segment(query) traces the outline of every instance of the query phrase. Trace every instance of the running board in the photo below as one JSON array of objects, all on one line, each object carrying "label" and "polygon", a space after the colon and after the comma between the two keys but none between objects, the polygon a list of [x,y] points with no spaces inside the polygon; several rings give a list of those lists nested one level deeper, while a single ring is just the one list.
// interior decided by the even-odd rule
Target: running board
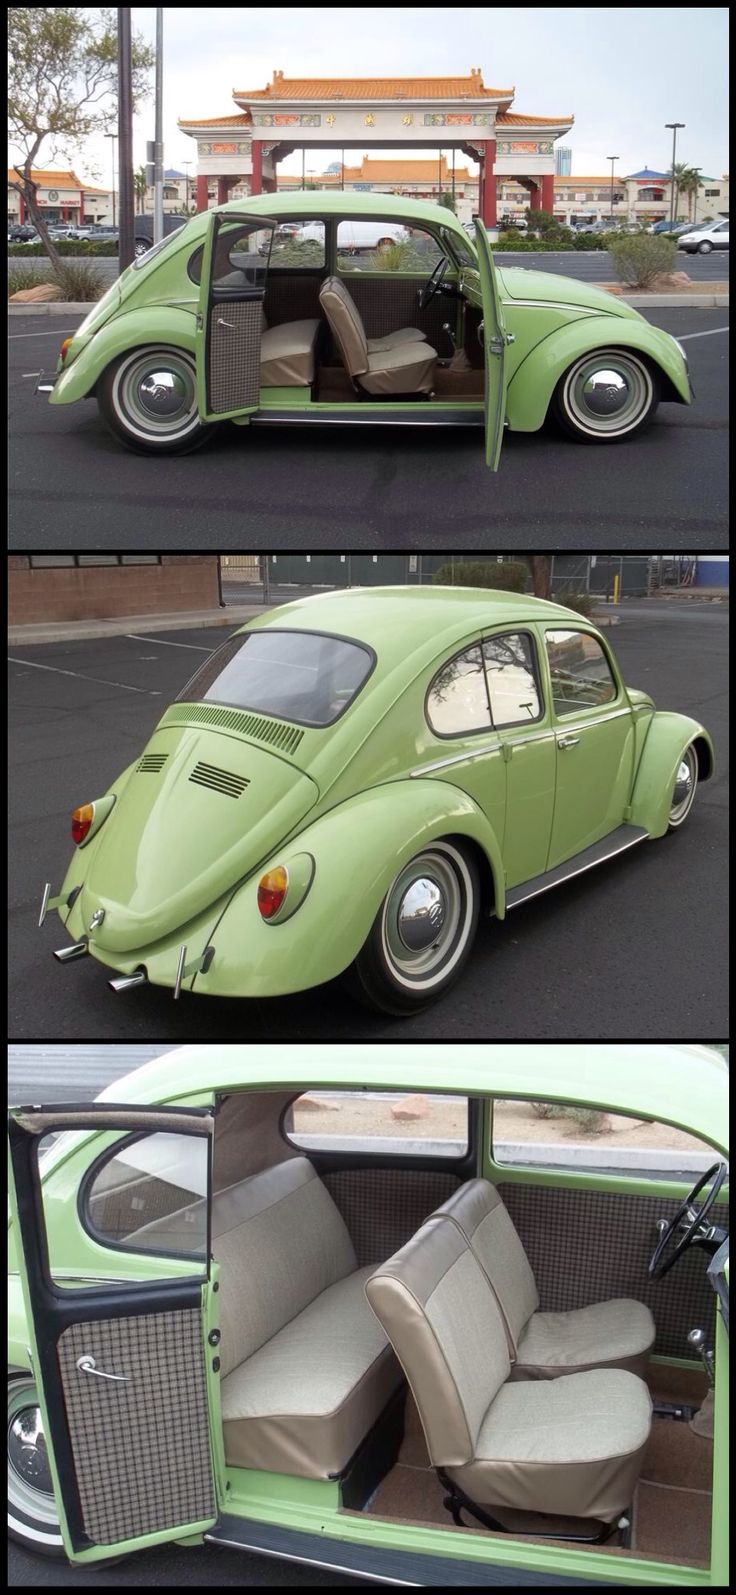
[{"label": "running board", "polygon": [[485,419],[482,407],[469,404],[467,411],[443,410],[441,406],[429,404],[424,408],[401,413],[393,412],[382,412],[369,405],[358,402],[348,409],[324,411],[311,410],[306,412],[296,409],[261,411],[251,417],[250,424],[254,426],[260,425],[283,424],[295,425],[414,426],[485,426]]},{"label": "running board", "polygon": [[623,823],[607,836],[554,868],[537,876],[507,892],[506,897],[506,907],[507,911],[534,897],[543,893],[629,849],[648,838],[649,832],[644,828]]}]

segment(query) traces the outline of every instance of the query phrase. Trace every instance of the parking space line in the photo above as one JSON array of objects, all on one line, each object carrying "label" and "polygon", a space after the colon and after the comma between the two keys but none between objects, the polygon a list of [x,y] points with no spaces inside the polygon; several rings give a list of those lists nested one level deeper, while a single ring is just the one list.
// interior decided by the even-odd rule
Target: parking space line
[{"label": "parking space line", "polygon": [[724,332],[730,332],[730,326],[705,330],[689,334],[683,334],[678,337],[677,341],[681,342],[686,340],[705,336],[709,336]]},{"label": "parking space line", "polygon": [[205,648],[199,645],[190,645],[167,641],[151,636],[142,636],[138,634],[125,634],[127,639],[132,640],[139,640],[149,644],[168,646],[173,646],[194,651],[203,651],[209,653],[214,651],[209,648]]},{"label": "parking space line", "polygon": [[125,690],[146,695],[160,696],[161,692],[150,689],[144,689],[103,678],[93,677],[82,673],[64,670],[59,667],[51,667],[28,660],[20,659],[15,656],[8,656],[9,662],[14,662],[24,666],[98,683],[113,685]]},{"label": "parking space line", "polygon": [[43,332],[37,332],[25,334],[12,335],[8,334],[8,341],[15,341],[25,338],[45,336],[58,336],[60,332],[63,334],[77,331],[78,329],[53,328]]}]

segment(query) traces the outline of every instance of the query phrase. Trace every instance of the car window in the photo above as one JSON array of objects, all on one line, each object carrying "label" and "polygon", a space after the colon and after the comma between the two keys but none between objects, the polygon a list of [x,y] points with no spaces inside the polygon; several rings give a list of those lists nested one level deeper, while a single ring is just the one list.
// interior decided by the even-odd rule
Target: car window
[{"label": "car window", "polygon": [[337,232],[337,264],[340,272],[376,271],[429,275],[444,252],[437,239],[426,229],[388,221],[383,222],[364,219],[339,221]]},{"label": "car window", "polygon": [[462,1156],[468,1149],[468,1099],[465,1095],[417,1094],[359,1089],[351,1091],[313,1090],[300,1097],[287,1109],[282,1126],[286,1139],[303,1150],[348,1151],[367,1153],[427,1156]]},{"label": "car window", "polygon": [[616,684],[603,648],[597,638],[583,631],[554,629],[546,631],[546,644],[549,661],[554,709],[558,717],[573,714],[581,710],[599,707],[613,701],[617,694]]},{"label": "car window", "polygon": [[319,268],[324,266],[326,257],[325,246],[326,230],[324,220],[303,222],[285,222],[275,230],[270,259],[270,270]]},{"label": "car window", "polygon": [[97,1240],[116,1248],[206,1258],[207,1221],[208,1140],[203,1136],[157,1133],[117,1142],[96,1168],[82,1192],[82,1212],[86,1226]]},{"label": "car window", "polygon": [[179,695],[178,701],[215,703],[263,712],[302,724],[324,727],[338,719],[359,691],[373,668],[374,656],[365,645],[319,633],[273,630],[237,634],[210,658]]},{"label": "car window", "polygon": [[426,712],[430,727],[440,737],[466,735],[491,729],[491,718],[485,679],[481,645],[474,645],[443,664],[433,679],[427,695]]},{"label": "car window", "polygon": [[497,727],[533,721],[541,717],[542,707],[535,666],[534,643],[528,633],[505,633],[483,641],[483,653],[493,724]]},{"label": "car window", "polygon": [[532,1166],[576,1170],[584,1169],[648,1178],[693,1180],[717,1160],[714,1149],[688,1133],[666,1124],[606,1111],[595,1106],[544,1101],[496,1100],[492,1108],[492,1153],[496,1164],[526,1167]]}]

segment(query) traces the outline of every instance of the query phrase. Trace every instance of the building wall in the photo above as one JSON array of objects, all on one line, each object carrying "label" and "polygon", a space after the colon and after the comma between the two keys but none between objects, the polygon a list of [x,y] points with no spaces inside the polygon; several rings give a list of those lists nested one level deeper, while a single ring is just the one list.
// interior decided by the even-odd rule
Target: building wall
[{"label": "building wall", "polygon": [[86,620],[152,613],[169,613],[198,610],[219,606],[218,555],[162,556],[157,563],[114,564],[100,563],[80,564],[75,562],[82,558],[94,560],[95,556],[53,556],[57,562],[50,566],[40,566],[31,562],[42,556],[12,554],[8,558],[9,599],[9,622],[15,626],[55,620]]},{"label": "building wall", "polygon": [[706,555],[697,557],[695,581],[695,586],[718,587],[728,590],[729,586],[729,556],[724,555],[718,556]]}]

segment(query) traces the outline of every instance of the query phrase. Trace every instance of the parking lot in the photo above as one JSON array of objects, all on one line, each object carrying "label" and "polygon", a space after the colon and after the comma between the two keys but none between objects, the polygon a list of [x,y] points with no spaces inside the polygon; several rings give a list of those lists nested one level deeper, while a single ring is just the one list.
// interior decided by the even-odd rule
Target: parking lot
[{"label": "parking lot", "polygon": [[10,1033],[14,1040],[202,1040],[431,1039],[448,1041],[518,1037],[722,1039],[727,1033],[727,607],[664,600],[628,601],[611,636],[626,682],[651,692],[659,708],[680,710],[702,720],[713,736],[718,764],[715,778],[700,789],[692,815],[681,832],[628,854],[523,907],[503,924],[483,922],[467,970],[442,1003],[408,1020],[385,1019],[356,1008],[340,983],[271,1001],[212,1001],[146,987],[116,998],[107,987],[106,970],[90,959],[62,967],[50,955],[67,940],[55,914],[37,930],[38,909],[45,880],[58,891],[71,849],[68,815],[73,807],[100,794],[142,747],[161,714],[224,631],[212,629],[11,649],[10,978]]},{"label": "parking lot", "polygon": [[492,538],[494,550],[542,548],[595,551],[622,548],[669,551],[726,548],[728,540],[728,312],[718,307],[648,311],[648,320],[685,341],[696,398],[691,407],[663,404],[650,431],[617,445],[581,446],[561,438],[550,422],[538,434],[506,434],[497,476],[485,467],[482,431],[377,427],[355,431],[349,427],[239,429],[225,424],[201,453],[162,461],[129,454],[108,435],[93,400],[56,408],[34,390],[37,371],[54,368],[59,342],[76,328],[80,315],[10,318],[11,414],[9,537],[11,548],[143,550],[262,547],[267,538],[284,550],[359,549],[477,549]]}]

